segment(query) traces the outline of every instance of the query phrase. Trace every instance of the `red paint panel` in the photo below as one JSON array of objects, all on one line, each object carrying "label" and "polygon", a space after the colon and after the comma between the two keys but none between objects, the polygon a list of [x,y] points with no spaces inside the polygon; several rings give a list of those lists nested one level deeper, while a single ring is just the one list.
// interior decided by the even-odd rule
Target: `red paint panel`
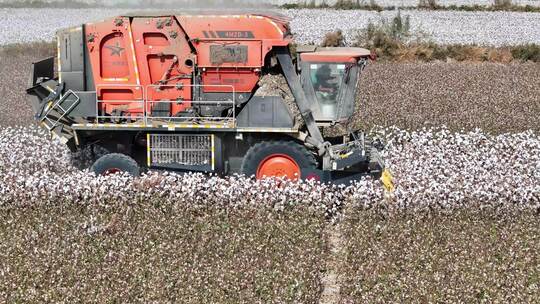
[{"label": "red paint panel", "polygon": [[[107,88],[105,88],[101,90],[101,95],[103,100],[117,101],[134,100],[135,98],[135,94],[134,96],[133,90],[127,89]],[[117,104],[122,104],[122,102],[117,102],[119,103],[114,103]]]},{"label": "red paint panel", "polygon": [[268,39],[283,40],[288,32],[288,19],[280,20],[276,18],[271,18],[266,16],[256,15],[178,15],[177,18],[191,39],[197,39],[201,40],[208,39],[215,39],[222,40],[226,39],[233,40],[243,39],[250,40],[259,40]]},{"label": "red paint panel", "polygon": [[126,47],[125,40],[122,33],[116,32],[108,35],[102,40],[100,52],[101,58],[101,78],[130,78],[130,70],[127,56],[125,51]]},{"label": "red paint panel", "polygon": [[[200,67],[250,66],[253,67],[260,67],[264,65],[264,59],[274,46],[288,46],[292,40],[289,27],[289,18],[278,15],[250,14],[242,15],[180,15],[176,16],[183,29],[184,29],[197,50]],[[213,44],[229,45],[242,44],[249,45],[250,49],[247,64],[213,64],[209,57],[210,47]],[[255,53],[255,48],[259,49]]]},{"label": "red paint panel", "polygon": [[169,78],[172,76],[179,76],[175,73],[168,76],[167,72],[171,66],[175,65],[174,61],[175,55],[160,55],[152,54],[147,56],[147,63],[150,75],[150,83],[154,84],[159,82],[160,80]]},{"label": "red paint panel", "polygon": [[[90,61],[98,98],[103,101],[98,105],[104,115],[106,113],[111,114],[113,109],[121,107],[129,109],[128,111],[142,112],[142,107],[140,104],[136,106],[131,101],[143,99],[143,93],[141,89],[136,89],[138,84],[135,61],[131,58],[134,58],[134,52],[131,46],[129,18],[123,17],[106,19],[101,22],[88,24],[85,26],[86,36],[85,38],[89,54]],[[108,103],[107,100],[116,101]]]},{"label": "red paint panel", "polygon": [[204,92],[232,92],[234,87],[234,92],[238,93],[243,92],[251,92],[254,88],[259,80],[259,73],[255,72],[251,69],[207,69],[202,76],[202,80],[205,85],[211,85],[208,87],[204,87]]},{"label": "red paint panel", "polygon": [[[174,101],[183,100],[189,102],[179,103],[172,103],[171,110],[173,116],[191,106],[190,101],[192,97],[191,76],[194,68],[186,65],[186,61],[195,62],[195,57],[192,53],[184,32],[174,17],[137,17],[132,20],[133,33],[137,62],[140,69],[141,84],[146,88],[148,103],[147,110],[149,114],[159,101]],[[163,85],[160,90],[152,85],[159,85],[161,80]],[[181,87],[180,91],[177,87]]]},{"label": "red paint panel", "polygon": [[133,89],[128,89],[114,88],[110,88],[104,88],[100,90],[101,100],[108,101],[100,103],[100,107],[103,112],[108,114],[117,116],[119,114],[114,114],[114,110],[120,110],[126,115],[131,112],[131,116],[138,116],[142,115],[143,109],[142,99],[135,97],[140,93]]},{"label": "red paint panel", "polygon": [[144,33],[143,35],[144,43],[145,45],[156,46],[166,46],[170,45],[170,44],[166,35],[162,33]]},{"label": "red paint panel", "polygon": [[[232,86],[236,92],[251,92],[257,84],[266,55],[276,46],[287,46],[291,39],[287,20],[277,17],[254,15],[239,15],[234,16],[120,17],[86,25],[86,39],[93,74],[99,98],[105,101],[102,108],[108,113],[120,108],[136,116],[140,115],[144,112],[140,103],[128,102],[143,100],[146,96],[150,101],[145,111],[151,112],[156,103],[151,101],[163,101],[171,105],[171,115],[175,115],[191,106],[193,68],[198,67],[202,75],[202,83],[204,92],[233,92],[231,88],[218,86]],[[217,52],[215,46],[221,46],[220,52],[223,60],[217,60],[211,56]],[[196,53],[193,52],[187,39],[192,42]],[[162,85],[159,90],[154,85]]]}]

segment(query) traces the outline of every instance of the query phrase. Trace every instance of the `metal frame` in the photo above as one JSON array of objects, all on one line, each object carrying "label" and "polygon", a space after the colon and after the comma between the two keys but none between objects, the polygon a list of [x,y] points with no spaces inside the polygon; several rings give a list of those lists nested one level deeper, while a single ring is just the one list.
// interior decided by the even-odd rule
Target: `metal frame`
[{"label": "metal frame", "polygon": [[201,100],[171,101],[155,100],[149,100],[149,93],[151,88],[176,88],[178,85],[147,85],[145,89],[145,94],[146,94],[144,98],[146,103],[151,105],[155,103],[169,103],[171,104],[179,102],[184,102],[194,104],[199,104],[232,105],[233,113],[232,118],[224,117],[173,117],[169,116],[165,117],[158,117],[150,116],[147,112],[146,119],[146,123],[148,123],[148,119],[165,120],[171,121],[178,120],[190,121],[205,120],[213,121],[214,120],[225,120],[230,122],[232,121],[234,126],[236,126],[236,94],[234,86],[230,85],[203,85],[197,84],[183,85],[182,83],[182,87],[203,88],[207,87],[218,88],[231,88],[232,101],[227,101]]},{"label": "metal frame", "polygon": [[[183,170],[212,171],[215,171],[216,167],[216,145],[215,134],[154,134],[148,133],[146,138],[147,140],[147,166],[150,168],[165,168]],[[200,158],[200,156],[192,155],[183,155],[187,152],[199,153],[209,153],[208,164],[185,164],[173,162],[161,164],[157,163],[153,164],[154,153],[160,153],[160,156],[170,157],[176,160],[176,158]],[[198,137],[208,141],[209,146],[207,149],[203,149],[190,147],[184,147],[185,144],[189,145],[190,144],[183,141],[183,138],[193,139]],[[178,147],[161,147],[160,138],[179,138]],[[159,145],[156,147],[156,142]]]},{"label": "metal frame", "polygon": [[[121,119],[128,118],[127,116],[108,116],[100,115],[100,109],[99,105],[105,103],[117,103],[136,104],[140,104],[142,108],[143,114],[142,118],[144,121],[146,114],[144,87],[142,85],[124,84],[111,84],[109,85],[97,85],[95,93],[96,93],[96,113],[95,117],[97,122],[99,123],[99,119]],[[133,88],[136,90],[141,90],[142,98],[141,100],[99,100],[99,92],[103,89],[111,88],[115,89],[122,88],[129,88],[127,89]],[[129,118],[138,118],[137,116],[129,116]]]},{"label": "metal frame", "polygon": [[[99,119],[125,119],[129,118],[137,121],[141,121],[145,126],[157,121],[165,121],[169,122],[174,121],[188,121],[192,122],[213,121],[219,121],[224,122],[228,125],[232,124],[232,128],[236,128],[236,92],[234,86],[230,85],[202,85],[198,84],[182,85],[182,87],[203,88],[207,87],[218,88],[227,88],[231,89],[232,100],[223,101],[207,100],[202,101],[192,100],[181,101],[163,100],[149,100],[149,91],[161,88],[175,88],[179,86],[175,85],[147,85],[147,86],[128,84],[112,84],[108,85],[100,85],[96,86],[96,117],[96,123],[100,126]],[[173,104],[180,102],[184,102],[192,104],[200,104],[231,105],[233,110],[232,114],[232,118],[228,117],[182,117],[166,116],[156,117],[147,111],[147,107],[156,103],[166,103]],[[110,116],[100,115],[100,109],[99,105],[106,103],[140,104],[142,111],[142,116]],[[126,88],[130,89],[141,90],[142,100],[100,100],[98,92],[107,88]],[[125,124],[117,123],[118,126]]]},{"label": "metal frame", "polygon": [[[80,97],[71,90],[70,90],[65,94],[60,99],[53,103],[53,105],[48,108],[43,116],[42,122],[44,122],[44,125],[49,131],[51,131],[58,126],[59,122],[63,119],[77,106],[80,101]],[[62,108],[61,103],[67,100],[67,96],[74,96],[77,98],[68,109]],[[54,121],[48,117],[53,110],[59,113],[61,117],[59,117]],[[48,126],[45,122],[46,121],[52,125]],[[59,108],[62,112],[58,111]]]}]

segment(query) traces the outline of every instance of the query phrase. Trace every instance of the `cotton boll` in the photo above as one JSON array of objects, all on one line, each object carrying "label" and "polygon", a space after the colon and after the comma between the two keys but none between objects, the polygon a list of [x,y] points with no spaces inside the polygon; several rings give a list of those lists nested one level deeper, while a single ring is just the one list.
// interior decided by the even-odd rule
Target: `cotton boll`
[{"label": "cotton boll", "polygon": [[127,175],[96,176],[88,171],[80,171],[71,165],[67,148],[63,144],[48,139],[45,132],[35,127],[23,128],[5,128],[0,130],[0,204],[38,204],[60,200],[67,203],[91,204],[118,201],[128,204],[138,201],[159,198],[203,207],[211,205],[226,208],[238,208],[244,206],[258,206],[282,210],[302,204],[316,210],[323,210],[329,216],[339,213],[344,205],[363,208],[386,205],[390,208],[424,209],[428,208],[451,209],[474,204],[484,208],[506,206],[533,209],[540,207],[540,138],[532,132],[491,136],[476,130],[472,132],[452,133],[446,129],[429,129],[413,132],[390,128],[381,131],[388,141],[387,148],[384,153],[389,168],[395,177],[396,191],[390,194],[385,192],[380,183],[367,176],[347,186],[322,184],[314,181],[294,182],[283,180],[263,180],[257,181],[241,176],[231,176],[223,178],[196,173],[178,174],[171,172],[151,172],[138,178],[133,178]]}]

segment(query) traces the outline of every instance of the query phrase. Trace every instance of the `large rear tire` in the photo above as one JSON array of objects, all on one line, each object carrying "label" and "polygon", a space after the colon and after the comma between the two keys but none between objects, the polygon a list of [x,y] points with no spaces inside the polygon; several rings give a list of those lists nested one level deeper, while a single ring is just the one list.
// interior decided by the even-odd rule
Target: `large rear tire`
[{"label": "large rear tire", "polygon": [[135,160],[128,156],[123,154],[115,153],[110,153],[112,154],[107,154],[99,158],[93,165],[91,169],[97,175],[108,175],[125,172],[135,177],[140,176],[140,170],[139,166]]},{"label": "large rear tire", "polygon": [[241,167],[241,171],[244,175],[261,179],[268,177],[284,177],[293,180],[299,180],[302,176],[302,170],[307,168],[314,169],[317,167],[317,162],[313,154],[308,151],[304,146],[292,141],[267,141],[255,144],[248,150],[243,160]]}]

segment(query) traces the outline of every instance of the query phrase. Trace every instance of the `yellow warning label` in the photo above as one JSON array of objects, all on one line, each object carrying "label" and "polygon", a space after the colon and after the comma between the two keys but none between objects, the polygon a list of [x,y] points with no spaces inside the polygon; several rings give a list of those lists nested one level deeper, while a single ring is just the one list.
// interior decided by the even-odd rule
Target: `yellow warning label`
[{"label": "yellow warning label", "polygon": [[150,169],[151,165],[151,137],[149,133],[147,135],[147,165]]},{"label": "yellow warning label", "polygon": [[383,185],[387,191],[392,192],[396,189],[395,188],[393,181],[393,177],[389,170],[385,169],[382,174],[381,179],[381,183],[382,181]]}]

